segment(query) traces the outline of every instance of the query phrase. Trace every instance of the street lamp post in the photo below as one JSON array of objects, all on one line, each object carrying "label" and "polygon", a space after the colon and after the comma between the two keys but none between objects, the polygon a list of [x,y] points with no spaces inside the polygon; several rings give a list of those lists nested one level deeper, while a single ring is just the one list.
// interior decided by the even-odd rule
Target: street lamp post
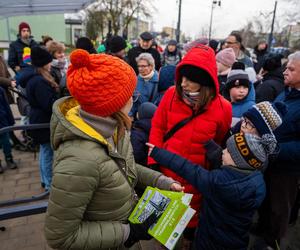
[{"label": "street lamp post", "polygon": [[271,26],[271,30],[268,41],[268,49],[270,50],[272,45],[273,37],[274,24],[275,20],[277,5],[277,0],[275,2],[275,4],[273,14],[272,24]]},{"label": "street lamp post", "polygon": [[178,19],[176,33],[176,40],[178,44],[180,41],[180,33],[181,17],[181,8],[182,0],[179,0],[179,4]]},{"label": "street lamp post", "polygon": [[214,0],[212,1],[211,12],[210,20],[209,31],[209,42],[211,39],[212,23],[213,19],[213,11],[216,4],[218,4],[218,6],[221,6],[221,0],[217,1],[218,0]]}]

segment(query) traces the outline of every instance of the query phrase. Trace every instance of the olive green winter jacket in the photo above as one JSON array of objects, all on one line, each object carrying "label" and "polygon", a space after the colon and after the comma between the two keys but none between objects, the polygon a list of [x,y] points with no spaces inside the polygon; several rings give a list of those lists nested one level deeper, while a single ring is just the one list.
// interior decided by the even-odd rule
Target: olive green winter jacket
[{"label": "olive green winter jacket", "polygon": [[[111,147],[103,137],[83,121],[78,114],[79,106],[73,98],[68,97],[57,100],[53,107],[53,115],[51,121],[51,141],[54,151],[53,178],[45,224],[45,234],[48,244],[54,249],[76,249],[80,250],[103,249],[123,249],[124,233],[122,223],[127,223],[127,219],[132,211],[136,203],[132,188],[138,183],[144,186],[155,186],[161,174],[145,167],[135,164],[131,147],[129,133],[126,132],[125,136],[117,142],[117,152],[113,151]],[[167,180],[161,188],[169,189],[171,182]],[[129,183],[119,168],[120,166],[125,170]]]}]

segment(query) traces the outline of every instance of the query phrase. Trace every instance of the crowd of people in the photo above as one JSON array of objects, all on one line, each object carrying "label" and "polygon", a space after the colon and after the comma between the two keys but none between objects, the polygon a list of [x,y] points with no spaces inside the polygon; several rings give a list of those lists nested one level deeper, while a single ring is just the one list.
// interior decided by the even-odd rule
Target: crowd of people
[{"label": "crowd of people", "polygon": [[[64,44],[45,35],[39,45],[31,35],[30,25],[22,21],[19,26],[18,39],[10,44],[8,64],[0,56],[0,128],[14,125],[14,119],[9,106],[13,101],[9,91],[17,88],[17,99],[22,124],[38,124],[49,123],[51,127],[23,132],[24,140],[30,138],[39,148],[39,161],[41,186],[50,192],[48,208],[45,223],[45,235],[49,245],[56,249],[143,249],[144,241],[152,238],[146,232],[158,219],[153,215],[141,224],[133,224],[127,220],[145,186],[194,194],[190,205],[197,211],[184,231],[177,248],[183,250],[248,249],[250,233],[262,238],[263,243],[252,245],[252,249],[287,249],[286,239],[289,225],[295,223],[300,205],[300,137],[300,51],[295,51],[284,61],[281,55],[270,53],[266,41],[259,41],[252,56],[247,52],[240,34],[233,30],[223,42],[199,38],[180,48],[175,40],[170,40],[163,51],[159,50],[152,34],[146,31],[140,34],[138,45],[128,49],[128,44],[121,36],[112,36],[97,49],[88,37],[80,37],[76,42],[76,48],[68,58]],[[2,133],[0,139],[7,167],[13,169],[18,167],[13,159],[10,140],[14,137],[13,133]],[[153,249],[163,249],[162,245],[152,240]],[[8,66],[16,73],[12,79],[8,72]],[[0,174],[6,168],[0,163]],[[259,219],[254,221],[255,213]]]}]

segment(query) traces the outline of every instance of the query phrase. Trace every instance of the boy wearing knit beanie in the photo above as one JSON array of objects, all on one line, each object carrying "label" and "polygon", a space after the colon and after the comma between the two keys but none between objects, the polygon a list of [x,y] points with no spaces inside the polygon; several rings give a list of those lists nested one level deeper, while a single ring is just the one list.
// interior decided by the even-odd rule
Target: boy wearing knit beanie
[{"label": "boy wearing knit beanie", "polygon": [[227,148],[223,150],[222,161],[222,165],[220,168],[210,171],[179,156],[163,149],[158,148],[151,144],[147,144],[150,148],[150,156],[160,164],[170,169],[185,179],[201,192],[204,200],[202,210],[203,215],[200,218],[194,244],[194,249],[200,250],[215,249],[247,249],[249,238],[249,231],[255,211],[261,204],[265,196],[265,185],[261,171],[267,166],[269,154],[273,153],[274,145],[266,138],[260,138],[251,134],[238,133],[230,137],[227,141]]},{"label": "boy wearing knit beanie", "polygon": [[245,65],[239,62],[235,62],[232,66],[232,69],[228,75],[225,87],[223,93],[224,97],[231,102],[232,106],[232,127],[241,119],[243,113],[245,112],[255,104],[255,93],[253,85],[249,80],[248,74],[245,70]]},{"label": "boy wearing knit beanie", "polygon": [[[230,129],[228,136],[238,133],[248,133],[260,137],[268,138],[268,140],[275,142],[271,145],[277,145],[275,136],[273,131],[279,127],[282,123],[283,116],[286,114],[287,110],[286,105],[281,102],[277,102],[272,105],[270,102],[262,102],[255,105],[246,112],[243,115],[242,119],[235,126]],[[217,168],[221,166],[222,160],[222,147],[216,144],[212,139],[205,144],[207,158],[213,168]]]}]

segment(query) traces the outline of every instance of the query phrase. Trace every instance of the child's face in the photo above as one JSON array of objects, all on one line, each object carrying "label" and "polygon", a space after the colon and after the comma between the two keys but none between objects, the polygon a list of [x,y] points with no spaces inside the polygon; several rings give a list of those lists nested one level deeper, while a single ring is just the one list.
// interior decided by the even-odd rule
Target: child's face
[{"label": "child's face", "polygon": [[248,88],[242,85],[238,86],[231,88],[229,92],[230,96],[231,102],[235,102],[243,100],[248,94],[249,90]]},{"label": "child's face", "polygon": [[236,165],[233,160],[230,154],[227,149],[227,148],[223,150],[222,159],[222,165],[227,165],[236,166]]},{"label": "child's face", "polygon": [[241,124],[240,132],[245,133],[253,134],[259,136],[260,136],[257,130],[253,124],[248,118],[244,117],[242,118],[241,119],[242,123]]},{"label": "child's face", "polygon": [[220,73],[228,69],[229,67],[219,62],[217,62],[217,65],[218,73]]},{"label": "child's face", "polygon": [[64,51],[56,51],[54,54],[54,58],[59,59],[57,60],[61,60],[65,58],[65,56]]}]

